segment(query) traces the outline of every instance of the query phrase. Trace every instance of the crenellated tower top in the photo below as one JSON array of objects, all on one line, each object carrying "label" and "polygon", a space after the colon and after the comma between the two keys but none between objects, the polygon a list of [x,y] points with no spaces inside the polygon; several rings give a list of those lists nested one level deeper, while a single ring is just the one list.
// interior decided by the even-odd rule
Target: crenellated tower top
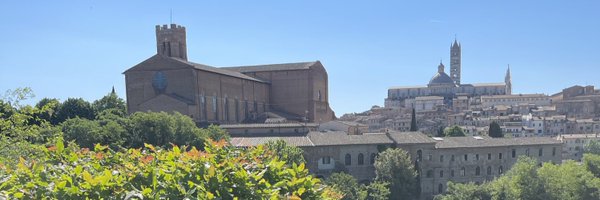
[{"label": "crenellated tower top", "polygon": [[186,29],[182,25],[170,24],[170,26],[166,25],[156,25],[156,34],[157,50],[157,54],[172,57],[179,58],[187,61]]}]

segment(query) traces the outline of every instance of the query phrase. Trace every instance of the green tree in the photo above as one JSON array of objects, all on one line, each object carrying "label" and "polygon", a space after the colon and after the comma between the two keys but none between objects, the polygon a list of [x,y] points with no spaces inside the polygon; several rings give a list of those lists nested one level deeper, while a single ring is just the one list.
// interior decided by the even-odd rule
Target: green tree
[{"label": "green tree", "polygon": [[466,136],[464,132],[461,127],[454,125],[456,126],[453,126],[449,127],[444,130],[444,135],[447,137],[457,137]]},{"label": "green tree", "polygon": [[27,105],[22,106],[19,102],[26,100],[31,97],[35,96],[29,88],[17,88],[19,89],[7,91],[5,96],[0,99],[0,136],[5,137],[2,139],[9,139],[13,142],[20,141],[36,142],[40,141],[39,134],[40,129],[44,129],[50,125],[44,121],[36,117],[41,113],[45,112],[44,108],[40,109]]},{"label": "green tree", "polygon": [[490,123],[489,128],[488,135],[491,137],[495,138],[499,138],[504,137],[502,130],[500,126],[496,121]]},{"label": "green tree", "polygon": [[410,131],[418,131],[417,123],[416,118],[416,112],[414,108],[412,110],[411,118],[411,122]]},{"label": "green tree", "polygon": [[7,90],[0,100],[1,99],[6,103],[7,103],[11,106],[16,109],[20,109],[23,105],[21,105],[21,102],[28,99],[35,97],[35,95],[32,89],[28,87],[24,87],[22,88],[17,88],[13,90]]},{"label": "green tree", "polygon": [[487,185],[477,185],[471,182],[466,184],[462,184],[458,183],[448,182],[447,187],[446,194],[437,196],[433,199],[438,200],[488,200],[492,199],[491,195],[487,188]]},{"label": "green tree", "polygon": [[539,200],[547,200],[548,198],[547,194],[537,172],[538,166],[536,160],[522,155],[518,160],[506,174],[493,182],[492,187],[493,189],[492,194],[495,199],[516,199]]},{"label": "green tree", "polygon": [[589,153],[593,154],[600,155],[600,142],[599,142],[596,140],[590,140],[584,147],[584,151],[585,153]]},{"label": "green tree", "polygon": [[129,135],[127,146],[136,148],[143,147],[144,143],[165,147],[171,143],[178,145],[189,145],[201,148],[208,135],[207,131],[201,129],[196,126],[192,119],[179,113],[171,114],[164,112],[137,112],[129,116],[129,123],[126,128]]},{"label": "green tree", "polygon": [[373,181],[366,187],[367,193],[367,200],[386,200],[389,198],[390,192],[389,188],[389,183],[385,182],[377,181]]},{"label": "green tree", "polygon": [[204,130],[207,131],[208,137],[209,138],[214,141],[222,141],[220,140],[230,141],[230,137],[228,133],[217,125],[210,125],[209,127]]},{"label": "green tree", "polygon": [[95,112],[95,113],[99,113],[105,110],[110,109],[115,109],[118,113],[122,113],[123,115],[127,113],[126,109],[126,105],[125,101],[121,98],[114,92],[114,88],[113,87],[113,91],[100,99],[93,102],[92,106]]},{"label": "green tree", "polygon": [[381,181],[390,183],[390,199],[413,199],[417,197],[418,186],[417,181],[417,173],[408,153],[401,149],[387,149],[386,151],[379,153],[374,163],[376,176],[375,181]]},{"label": "green tree", "polygon": [[91,104],[81,98],[69,98],[62,103],[58,110],[56,114],[56,122],[61,123],[67,120],[67,119],[79,117],[80,118],[90,119],[91,120],[95,118],[95,114]]},{"label": "green tree", "polygon": [[593,174],[585,169],[585,166],[578,164],[574,161],[568,161],[560,165],[556,165],[549,163],[545,163],[538,171],[539,176],[546,194],[549,196],[549,199],[564,200],[595,199],[600,199],[600,188],[594,188],[594,183],[590,182],[595,178]]},{"label": "green tree", "polygon": [[333,173],[323,182],[327,185],[331,186],[335,189],[339,191],[344,195],[342,199],[345,200],[357,200],[367,198],[365,197],[361,197],[361,195],[363,188],[359,186],[357,180],[351,175],[341,172],[343,173]]},{"label": "green tree", "polygon": [[593,154],[587,153],[583,155],[583,163],[587,170],[592,173],[595,177],[600,178],[600,155],[596,154]]},{"label": "green tree", "polygon": [[[61,105],[60,101],[54,98],[43,98],[34,106],[38,109],[43,110],[43,112],[40,112],[36,117],[40,120],[44,120],[52,124],[53,125],[57,125],[58,123],[57,119],[56,118],[56,114]],[[40,123],[41,122],[36,123],[39,125]]]},{"label": "green tree", "polygon": [[75,141],[79,146],[87,148],[93,148],[95,144],[100,144],[107,145],[104,142],[103,132],[101,126],[97,122],[88,119],[78,118],[68,119],[62,123],[62,130],[65,140],[70,141]]},{"label": "green tree", "polygon": [[280,160],[285,160],[288,165],[298,164],[305,163],[305,160],[303,155],[304,151],[301,148],[293,146],[288,145],[285,141],[281,140],[274,140],[266,143],[265,146],[267,149],[273,151],[275,155],[277,155]]},{"label": "green tree", "polygon": [[442,126],[440,126],[437,131],[437,135],[435,136],[440,137],[445,137],[444,130],[446,129]]}]

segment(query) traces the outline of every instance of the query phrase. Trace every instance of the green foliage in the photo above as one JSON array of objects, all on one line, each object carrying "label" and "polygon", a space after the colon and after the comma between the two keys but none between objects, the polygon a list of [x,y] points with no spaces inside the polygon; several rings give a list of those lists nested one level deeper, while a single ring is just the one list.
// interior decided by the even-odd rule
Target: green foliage
[{"label": "green foliage", "polygon": [[23,87],[25,88],[17,88],[14,90],[7,90],[4,95],[0,99],[12,107],[16,109],[20,109],[22,107],[21,102],[28,99],[35,97],[35,94],[34,94],[32,89],[28,87]]},{"label": "green foliage", "polygon": [[[43,110],[43,112],[40,112],[37,116],[41,122],[41,120],[48,122],[49,122],[53,125],[57,125],[59,123],[56,117],[56,114],[58,110],[61,105],[60,101],[56,99],[44,98],[43,98],[34,106],[38,109]],[[39,122],[35,124],[40,124],[40,122]]]},{"label": "green foliage", "polygon": [[388,187],[390,183],[379,181],[375,181],[366,186],[367,196],[366,200],[387,200],[391,192],[390,191]]},{"label": "green foliage", "polygon": [[437,131],[437,133],[436,137],[445,137],[445,133],[444,132],[445,128],[442,126],[441,125]]},{"label": "green foliage", "polygon": [[289,146],[285,141],[281,140],[277,140],[275,141],[270,141],[265,144],[266,149],[273,151],[275,155],[277,155],[279,160],[285,160],[287,163],[289,165],[305,163],[304,155],[303,157],[304,152],[301,148],[293,146]]},{"label": "green foliage", "polygon": [[533,200],[538,199],[546,199],[542,183],[538,176],[537,170],[538,166],[536,160],[525,156],[520,156],[518,161],[506,174],[495,181],[492,187],[494,187],[493,196],[499,196],[510,199],[529,199]]},{"label": "green foliage", "polygon": [[95,118],[95,112],[90,103],[86,101],[81,98],[69,98],[60,105],[57,109],[56,116],[56,120],[54,123],[58,124],[63,122],[69,119],[78,117],[81,118],[89,119],[91,120]]},{"label": "green foliage", "polygon": [[209,138],[214,141],[218,141],[223,140],[229,141],[230,140],[230,136],[229,135],[225,130],[221,128],[217,125],[211,125],[207,128],[203,130],[206,130],[207,132],[208,138]]},{"label": "green foliage", "polygon": [[97,120],[92,120],[77,118],[72,119],[69,119],[62,124],[62,130],[64,137],[67,141],[74,141],[82,147],[89,148],[93,148],[97,144],[111,145],[113,147],[119,146],[125,143],[127,131],[118,122],[110,120],[103,121]]},{"label": "green foliage", "polygon": [[225,141],[207,143],[203,152],[193,148],[189,150],[175,146],[169,151],[145,144],[145,149],[131,149],[114,152],[105,146],[95,145],[94,150],[80,149],[75,145],[64,146],[61,140],[56,145],[43,150],[44,156],[38,159],[19,158],[17,165],[8,165],[6,158],[0,158],[0,176],[3,181],[0,185],[0,194],[11,199],[128,199],[132,197],[147,199],[305,199],[331,199],[334,193],[323,188],[318,179],[313,178],[303,164],[288,166],[260,146],[255,148],[241,149],[228,146]]},{"label": "green foliage", "polygon": [[344,195],[342,199],[343,200],[354,200],[363,199],[365,198],[360,198],[360,193],[362,192],[361,188],[358,183],[354,177],[348,174],[344,173],[332,173],[324,182],[325,184],[331,186],[342,194]]},{"label": "green foliage", "polygon": [[477,185],[473,183],[461,184],[454,183],[452,182],[448,182],[447,187],[447,194],[445,195],[437,196],[433,199],[438,200],[490,200],[491,198],[490,194],[487,188],[483,185]]},{"label": "green foliage", "polygon": [[124,100],[116,95],[116,93],[112,92],[105,96],[100,99],[93,102],[92,106],[94,110],[95,113],[100,113],[106,110],[111,109],[119,113],[126,114],[127,112],[126,108],[126,104]]},{"label": "green foliage", "polygon": [[537,170],[545,191],[549,197],[548,199],[565,200],[592,199],[600,199],[600,187],[593,188],[594,175],[590,172],[585,170],[585,166],[579,165],[573,161],[569,161],[560,165],[556,165],[549,163],[545,163],[542,167]]},{"label": "green foliage", "polygon": [[416,120],[416,115],[414,107],[412,110],[411,118],[411,122],[410,131],[418,131],[418,128]]},{"label": "green foliage", "polygon": [[600,155],[596,154],[593,154],[587,153],[583,155],[583,164],[589,172],[591,172],[595,177],[600,178]]},{"label": "green foliage", "polygon": [[464,132],[461,127],[454,125],[456,126],[453,126],[449,127],[444,130],[444,135],[447,137],[457,137],[466,136]]},{"label": "green foliage", "polygon": [[[569,161],[559,165],[550,163],[546,163],[539,167],[536,160],[528,157],[523,156],[518,159],[516,164],[504,175],[493,181],[480,186],[469,184],[455,184],[449,183],[448,188],[445,195],[436,197],[436,199],[443,200],[466,199],[490,199],[499,200],[503,199],[560,200],[591,199],[600,199],[600,178],[594,176],[590,171],[586,170],[587,166],[579,164],[573,161]],[[588,154],[585,158],[590,158]]]},{"label": "green foliage", "polygon": [[417,181],[417,173],[415,169],[408,153],[401,149],[389,149],[380,153],[376,159],[374,164],[376,172],[376,176],[375,180],[390,183],[390,199],[414,199],[416,196],[418,186]]},{"label": "green foliage", "polygon": [[589,153],[593,154],[600,155],[600,142],[599,142],[596,140],[590,140],[584,147],[584,153]]},{"label": "green foliage", "polygon": [[495,138],[499,138],[504,137],[502,130],[500,126],[497,122],[491,122],[489,126],[488,136]]},{"label": "green foliage", "polygon": [[208,135],[207,130],[202,130],[196,126],[192,119],[179,113],[171,114],[164,112],[136,112],[129,117],[129,123],[127,128],[129,135],[127,146],[137,148],[142,147],[145,142],[157,146],[167,146],[171,143],[178,145],[185,145],[194,146],[198,148],[202,147]]},{"label": "green foliage", "polygon": [[354,177],[346,173],[334,173],[325,180],[325,184],[340,192],[344,196],[338,199],[351,200],[387,200],[390,194],[389,183],[380,181],[375,181],[367,185],[359,185]]}]

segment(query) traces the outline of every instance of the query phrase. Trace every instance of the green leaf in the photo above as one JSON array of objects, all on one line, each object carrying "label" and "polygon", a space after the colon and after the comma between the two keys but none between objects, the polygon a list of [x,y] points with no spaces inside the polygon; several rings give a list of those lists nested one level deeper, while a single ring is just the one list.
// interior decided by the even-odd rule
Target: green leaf
[{"label": "green leaf", "polygon": [[62,190],[64,187],[65,189],[65,187],[67,183],[67,181],[61,181],[57,183],[56,186],[58,189]]},{"label": "green leaf", "polygon": [[64,149],[64,144],[63,139],[62,137],[58,137],[56,144],[56,147],[57,153],[61,154]]},{"label": "green leaf", "polygon": [[17,198],[23,198],[24,196],[24,194],[20,192],[18,192],[14,194],[14,197]]}]

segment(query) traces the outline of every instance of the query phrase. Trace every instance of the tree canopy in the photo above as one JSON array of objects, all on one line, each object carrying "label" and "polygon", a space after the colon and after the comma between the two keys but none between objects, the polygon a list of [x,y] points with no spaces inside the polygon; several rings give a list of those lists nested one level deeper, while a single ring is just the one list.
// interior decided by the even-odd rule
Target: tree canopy
[{"label": "tree canopy", "polygon": [[449,127],[444,130],[444,135],[447,137],[457,137],[466,136],[462,128],[458,126],[454,125],[456,126],[453,126]]},{"label": "tree canopy", "polygon": [[[518,162],[504,175],[492,181],[479,186],[475,185],[471,183],[467,184],[449,183],[445,194],[435,197],[439,200],[478,199],[504,199],[559,200],[600,199],[600,179],[587,169],[587,166],[579,164],[574,161],[569,161],[559,164],[545,163],[540,167],[535,159],[524,156],[518,158]],[[584,157],[584,161],[589,158],[586,153]]]},{"label": "tree canopy", "polygon": [[376,176],[375,180],[390,183],[389,188],[391,193],[389,197],[391,199],[413,199],[417,197],[418,186],[417,181],[417,173],[409,155],[407,152],[401,149],[395,149],[391,148],[379,153],[379,154],[374,163]]},{"label": "tree canopy", "polygon": [[268,150],[273,151],[275,155],[277,155],[280,160],[284,160],[290,165],[296,164],[305,163],[305,160],[303,155],[304,151],[298,147],[288,145],[285,141],[281,140],[273,140],[275,141],[270,141],[265,144],[265,146]]},{"label": "tree canopy", "polygon": [[418,127],[417,125],[415,109],[413,107],[411,117],[411,122],[410,131],[418,131]]},{"label": "tree canopy", "polygon": [[489,136],[495,138],[499,138],[504,137],[502,130],[500,126],[496,121],[490,123],[488,133]]}]

